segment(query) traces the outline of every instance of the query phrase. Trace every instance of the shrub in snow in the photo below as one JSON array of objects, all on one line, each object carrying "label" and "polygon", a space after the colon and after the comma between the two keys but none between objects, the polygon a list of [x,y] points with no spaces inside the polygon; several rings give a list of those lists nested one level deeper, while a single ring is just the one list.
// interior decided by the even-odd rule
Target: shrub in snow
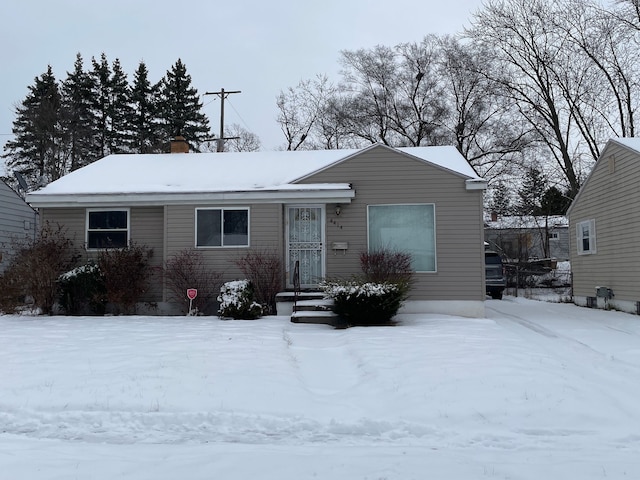
[{"label": "shrub in snow", "polygon": [[[167,260],[164,267],[165,282],[173,300],[183,305],[185,313],[189,313],[189,304],[191,308],[200,312],[205,312],[209,304],[215,300],[221,281],[221,274],[207,268],[201,253],[192,248],[176,253]],[[191,303],[186,295],[188,288],[196,288],[199,294]]]},{"label": "shrub in snow", "polygon": [[105,311],[106,297],[106,291],[103,277],[97,265],[93,263],[89,263],[75,268],[63,274],[59,277],[59,281],[61,288],[60,305],[68,315],[87,315],[94,314],[103,315]]},{"label": "shrub in snow", "polygon": [[333,311],[345,320],[350,325],[377,325],[389,323],[406,298],[406,289],[397,284],[385,282],[377,283],[355,280],[349,281],[328,281],[321,283],[321,287],[327,297],[334,301]]},{"label": "shrub in snow", "polygon": [[366,281],[376,283],[393,283],[408,289],[412,281],[413,271],[411,264],[411,256],[409,253],[396,251],[388,249],[380,249],[369,252],[362,252],[360,255],[360,265]]},{"label": "shrub in snow", "polygon": [[220,317],[228,317],[236,319],[255,319],[261,316],[263,312],[262,306],[254,300],[253,288],[250,282],[246,280],[238,280],[224,283],[220,289],[220,294],[217,299],[220,303],[219,312]]},{"label": "shrub in snow", "polygon": [[147,247],[133,244],[123,248],[106,249],[100,252],[98,260],[98,266],[104,278],[107,300],[116,315],[121,313],[128,314],[133,313],[137,302],[141,301],[142,296],[147,291],[150,274],[149,261],[153,251]]},{"label": "shrub in snow", "polygon": [[250,282],[253,288],[256,301],[262,305],[266,314],[276,314],[276,295],[282,289],[283,269],[283,264],[281,255],[274,251],[266,250],[255,250],[247,253],[234,261],[235,265],[239,267],[242,272]]},{"label": "shrub in snow", "polygon": [[21,302],[28,298],[32,300],[33,306],[45,314],[52,314],[54,306],[59,296],[59,276],[64,272],[72,268],[77,260],[77,252],[71,240],[67,237],[64,229],[59,225],[55,227],[47,222],[43,225],[35,239],[29,239],[14,243],[15,255],[11,256],[11,261],[3,277],[2,283],[7,286],[7,297],[2,302],[7,304],[3,309],[11,307],[10,303]]}]

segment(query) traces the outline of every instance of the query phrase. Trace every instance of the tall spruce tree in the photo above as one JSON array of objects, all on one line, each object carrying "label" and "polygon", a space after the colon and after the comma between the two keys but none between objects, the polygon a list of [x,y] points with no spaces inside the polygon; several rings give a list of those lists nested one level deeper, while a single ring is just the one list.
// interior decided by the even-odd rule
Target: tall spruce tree
[{"label": "tall spruce tree", "polygon": [[161,88],[160,97],[162,107],[160,111],[162,130],[165,143],[177,135],[182,135],[198,151],[198,146],[210,136],[209,122],[206,116],[201,112],[202,104],[198,96],[197,89],[191,86],[191,77],[187,73],[186,67],[179,58],[161,81]]},{"label": "tall spruce tree", "polygon": [[158,120],[159,108],[158,100],[159,84],[152,84],[148,78],[148,70],[145,63],[141,61],[137,69],[134,74],[131,90],[131,98],[132,108],[130,112],[129,124],[132,131],[131,141],[130,145],[133,152],[140,153],[160,153],[162,150]]},{"label": "tall spruce tree", "polygon": [[132,135],[132,129],[130,123],[133,110],[131,103],[131,91],[126,74],[122,68],[119,59],[116,58],[112,65],[112,73],[109,80],[110,100],[108,107],[109,124],[107,141],[109,153],[126,153],[131,151],[130,147]]},{"label": "tall spruce tree", "polygon": [[109,128],[110,100],[111,88],[110,84],[111,76],[111,70],[105,53],[102,53],[99,62],[92,56],[92,70],[90,73],[93,79],[94,85],[93,98],[94,96],[94,107],[96,119],[96,126],[94,146],[95,154],[99,159],[109,154]]},{"label": "tall spruce tree", "polygon": [[73,171],[98,159],[93,148],[96,120],[93,108],[94,104],[93,93],[94,84],[92,76],[84,71],[83,58],[78,52],[74,66],[74,70],[68,74],[61,87],[62,99],[62,121],[70,164],[69,169]]},{"label": "tall spruce tree", "polygon": [[8,170],[21,172],[32,186],[37,186],[57,179],[66,173],[66,159],[62,136],[60,117],[61,103],[59,87],[50,65],[47,71],[34,79],[34,84],[28,87],[29,92],[21,104],[16,107],[16,118],[13,124],[13,132],[16,138],[6,143],[4,148],[5,152],[4,156]]}]

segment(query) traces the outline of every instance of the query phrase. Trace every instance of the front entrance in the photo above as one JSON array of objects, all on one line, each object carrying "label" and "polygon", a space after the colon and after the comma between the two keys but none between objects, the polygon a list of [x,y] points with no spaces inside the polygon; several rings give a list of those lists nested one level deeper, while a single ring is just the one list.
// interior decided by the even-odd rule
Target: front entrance
[{"label": "front entrance", "polygon": [[293,287],[293,277],[296,260],[299,262],[300,288],[315,288],[324,277],[324,206],[286,206],[287,271],[287,288]]}]

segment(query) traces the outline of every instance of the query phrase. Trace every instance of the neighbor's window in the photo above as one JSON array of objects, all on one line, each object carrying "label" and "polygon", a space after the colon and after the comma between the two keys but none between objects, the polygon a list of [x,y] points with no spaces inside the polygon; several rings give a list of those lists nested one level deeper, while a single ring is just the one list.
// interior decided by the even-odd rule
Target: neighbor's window
[{"label": "neighbor's window", "polygon": [[548,239],[551,240],[558,240],[559,238],[559,233],[557,232],[549,232],[548,235]]},{"label": "neighbor's window", "polygon": [[418,272],[436,272],[435,219],[435,208],[433,204],[403,204],[401,205],[372,205],[368,207],[368,245],[369,251],[374,251],[384,249],[409,253],[412,258],[412,268]]},{"label": "neighbor's window", "polygon": [[249,209],[244,209],[208,208],[206,209],[196,209],[196,246],[201,247],[249,246]]},{"label": "neighbor's window", "polygon": [[129,242],[129,209],[122,210],[87,210],[87,221],[86,244],[88,249],[119,248],[126,247]]},{"label": "neighbor's window", "polygon": [[577,234],[577,251],[579,255],[590,254],[596,253],[596,243],[595,220],[589,220],[580,222],[576,224]]}]

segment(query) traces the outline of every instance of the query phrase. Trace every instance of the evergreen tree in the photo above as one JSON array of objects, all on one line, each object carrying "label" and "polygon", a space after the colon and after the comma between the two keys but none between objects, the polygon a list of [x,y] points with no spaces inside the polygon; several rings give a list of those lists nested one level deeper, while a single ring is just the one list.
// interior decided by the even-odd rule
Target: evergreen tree
[{"label": "evergreen tree", "polygon": [[131,96],[132,108],[130,112],[129,124],[132,130],[131,147],[132,151],[139,153],[158,153],[162,151],[161,146],[158,119],[159,108],[158,101],[159,84],[151,84],[148,78],[148,71],[144,62],[140,62],[137,70],[135,71],[133,84],[131,90]]},{"label": "evergreen tree", "polygon": [[4,148],[6,152],[3,157],[7,159],[6,164],[9,169],[15,171],[20,171],[32,185],[45,184],[62,176],[66,171],[65,158],[60,120],[61,101],[59,87],[51,67],[48,65],[47,71],[40,76],[35,78],[35,83],[28,87],[29,92],[21,104],[16,107],[16,119],[13,124],[13,131],[15,139],[6,143]]},{"label": "evergreen tree", "polygon": [[506,216],[512,214],[511,193],[508,186],[504,181],[500,180],[493,189],[490,205],[491,211],[494,212],[500,216]]},{"label": "evergreen tree", "polygon": [[542,172],[539,168],[532,166],[526,170],[521,188],[518,191],[519,202],[518,203],[518,213],[525,215],[540,215],[540,203],[543,195],[547,187],[547,181]]},{"label": "evergreen tree", "polygon": [[167,142],[177,135],[183,135],[191,145],[195,145],[197,150],[199,144],[206,140],[210,135],[209,130],[209,122],[206,116],[201,112],[202,106],[196,89],[191,86],[191,77],[187,74],[185,66],[179,58],[162,80],[160,96],[162,107],[160,113],[164,141]]},{"label": "evergreen tree", "polygon": [[540,204],[540,215],[565,215],[568,208],[572,200],[565,194],[563,194],[556,186],[552,186],[544,192]]},{"label": "evergreen tree", "polygon": [[122,69],[119,59],[116,59],[112,65],[112,74],[109,80],[109,103],[107,112],[109,120],[109,125],[107,141],[109,153],[125,153],[132,150],[128,147],[131,143],[132,133],[130,122],[133,112],[133,108],[131,104],[131,90],[127,80],[127,76]]},{"label": "evergreen tree", "polygon": [[93,110],[94,101],[93,96],[93,79],[84,69],[82,55],[78,53],[75,60],[73,72],[69,73],[61,88],[62,98],[62,120],[70,164],[69,169],[73,171],[98,159],[93,148],[96,119]]},{"label": "evergreen tree", "polygon": [[109,124],[110,102],[110,87],[111,69],[107,60],[106,56],[103,52],[99,62],[92,56],[92,64],[93,68],[90,74],[92,76],[94,84],[94,105],[96,121],[96,126],[94,148],[95,154],[98,158],[102,158],[110,153],[108,146],[109,144]]}]

